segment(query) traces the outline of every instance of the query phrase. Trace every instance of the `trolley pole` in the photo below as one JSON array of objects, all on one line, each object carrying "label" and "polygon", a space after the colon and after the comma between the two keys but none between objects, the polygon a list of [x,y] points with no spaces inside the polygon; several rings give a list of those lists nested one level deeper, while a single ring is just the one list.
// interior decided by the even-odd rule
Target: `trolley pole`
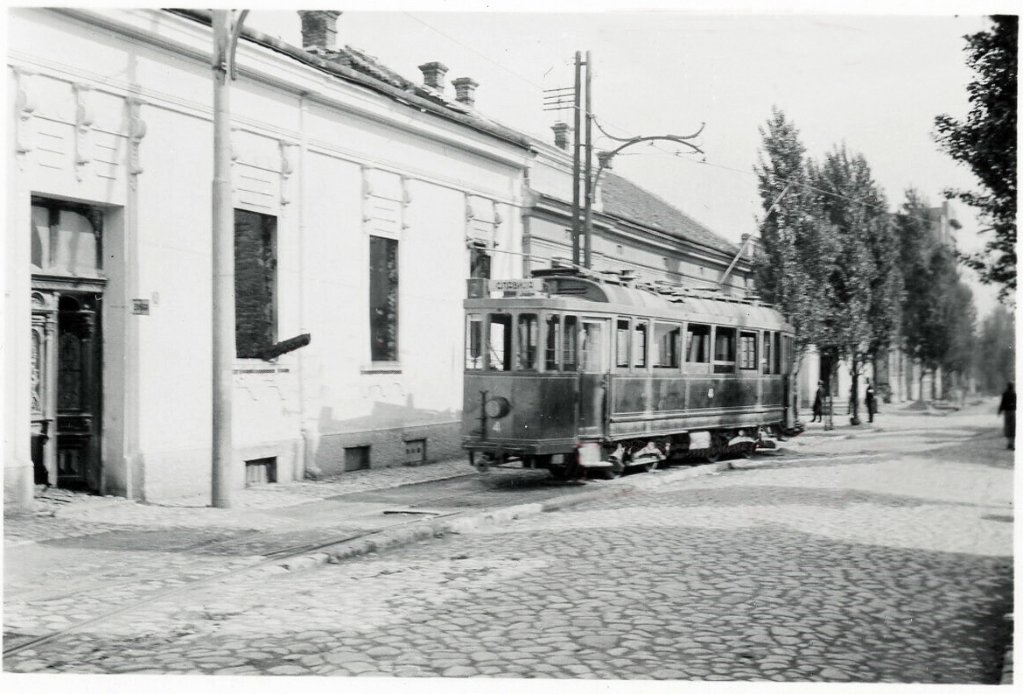
[{"label": "trolley pole", "polygon": [[236,17],[236,10],[212,10],[212,25],[214,46],[213,59],[214,177],[212,183],[212,469],[211,497],[214,508],[229,508],[231,504],[233,457],[232,425],[233,368],[236,356],[235,341],[234,228],[231,182],[230,119],[229,79],[235,78],[235,51],[242,24],[248,11],[244,10]]}]

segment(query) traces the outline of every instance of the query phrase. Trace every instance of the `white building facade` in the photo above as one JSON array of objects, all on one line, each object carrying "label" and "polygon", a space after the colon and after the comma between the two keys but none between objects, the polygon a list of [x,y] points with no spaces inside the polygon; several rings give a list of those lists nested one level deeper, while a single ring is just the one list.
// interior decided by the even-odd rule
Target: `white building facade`
[{"label": "white building facade", "polygon": [[[251,480],[300,479],[306,471],[328,474],[371,465],[412,464],[456,453],[461,387],[461,304],[474,245],[516,251],[521,241],[520,198],[530,147],[523,137],[473,116],[471,107],[428,90],[400,90],[366,64],[353,68],[328,50],[311,55],[249,31],[238,44],[239,78],[231,84],[238,357],[234,368],[234,487]],[[5,503],[29,508],[35,483],[57,484],[142,499],[209,495],[211,469],[211,241],[212,119],[211,30],[203,14],[160,11],[16,9],[9,13],[8,103],[16,106],[9,133],[4,325]],[[259,358],[260,350],[307,333],[309,345],[273,358]],[[492,277],[520,276],[519,255],[495,256]]]},{"label": "white building facade", "polygon": [[[474,108],[472,79],[453,79],[456,97],[447,96],[444,65],[423,64],[423,84],[412,84],[355,48],[334,49],[338,11],[302,11],[304,50],[249,30],[237,45],[238,76],[231,86],[237,357],[234,364],[232,486],[340,473],[367,467],[411,465],[460,455],[463,313],[467,277],[513,278],[570,256],[571,157],[563,150],[484,119]],[[9,12],[8,96],[10,105],[3,343],[5,505],[29,509],[36,484],[52,484],[149,501],[210,497],[212,417],[212,263],[213,85],[209,15],[198,11],[22,8]],[[594,219],[594,268],[741,294],[752,290],[749,255],[657,198],[607,170],[597,191]]]}]

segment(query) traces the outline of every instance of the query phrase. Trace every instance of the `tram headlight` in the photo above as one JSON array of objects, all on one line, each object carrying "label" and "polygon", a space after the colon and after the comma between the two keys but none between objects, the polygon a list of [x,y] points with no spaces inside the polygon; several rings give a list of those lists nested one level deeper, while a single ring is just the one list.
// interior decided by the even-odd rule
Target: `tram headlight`
[{"label": "tram headlight", "polygon": [[484,407],[485,415],[491,419],[498,419],[507,415],[510,411],[511,407],[510,402],[505,398],[500,396],[496,396],[488,399]]}]

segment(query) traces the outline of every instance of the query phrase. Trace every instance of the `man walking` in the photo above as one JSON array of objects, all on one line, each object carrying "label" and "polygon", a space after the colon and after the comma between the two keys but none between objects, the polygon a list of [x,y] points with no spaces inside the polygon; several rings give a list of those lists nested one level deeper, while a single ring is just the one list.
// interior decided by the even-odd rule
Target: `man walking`
[{"label": "man walking", "polygon": [[1007,385],[1006,389],[1003,393],[998,413],[1004,415],[1004,433],[1008,440],[1007,449],[1014,450],[1015,424],[1016,396],[1014,390],[1014,384],[1010,381]]},{"label": "man walking", "polygon": [[810,422],[823,421],[823,417],[822,414],[823,410],[824,392],[823,381],[818,381],[818,384],[813,405],[813,417]]},{"label": "man walking", "polygon": [[876,410],[876,398],[874,389],[869,378],[867,378],[866,381],[865,404],[868,412],[868,421],[872,424]]}]

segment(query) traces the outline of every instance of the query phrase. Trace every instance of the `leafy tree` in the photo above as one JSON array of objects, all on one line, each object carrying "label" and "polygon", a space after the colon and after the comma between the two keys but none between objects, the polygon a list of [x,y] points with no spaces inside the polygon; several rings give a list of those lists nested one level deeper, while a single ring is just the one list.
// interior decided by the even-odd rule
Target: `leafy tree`
[{"label": "leafy tree", "polygon": [[943,391],[947,393],[954,375],[963,381],[973,369],[974,352],[976,348],[976,310],[970,289],[958,276],[951,285],[944,306],[946,328],[949,334],[949,348],[941,361],[942,372],[945,378]]},{"label": "leafy tree", "polygon": [[1015,380],[1013,376],[1015,361],[1015,323],[1013,314],[1004,306],[998,305],[982,322],[977,340],[975,364],[978,389],[984,393],[995,394],[1000,393],[1008,380]]},{"label": "leafy tree", "polygon": [[763,143],[755,169],[761,200],[765,213],[759,224],[762,249],[755,262],[756,283],[765,300],[777,305],[796,329],[794,363],[798,364],[808,345],[819,341],[820,332],[827,317],[827,274],[834,257],[834,241],[820,225],[821,217],[815,197],[806,185],[808,175],[804,147],[799,138],[799,130],[779,109],[772,109],[772,116],[760,131]]},{"label": "leafy tree", "polygon": [[854,423],[858,423],[858,402],[859,376],[864,365],[886,350],[898,325],[902,280],[894,259],[897,244],[886,208],[886,200],[873,178],[868,164],[861,154],[850,154],[843,145],[827,154],[821,165],[809,164],[809,179],[818,196],[818,206],[837,241],[837,256],[828,269],[829,305],[820,340],[822,353],[848,361],[851,367],[853,383],[851,406]]},{"label": "leafy tree", "polygon": [[968,86],[971,109],[964,122],[943,114],[936,118],[936,139],[942,149],[958,162],[968,164],[986,192],[951,190],[945,193],[981,210],[981,219],[988,225],[982,232],[994,232],[984,252],[964,257],[964,262],[979,272],[982,282],[1001,284],[1000,298],[1004,301],[1013,295],[1016,287],[1016,198],[1017,76],[1018,16],[992,16],[992,29],[966,36],[967,63],[976,74]]}]

